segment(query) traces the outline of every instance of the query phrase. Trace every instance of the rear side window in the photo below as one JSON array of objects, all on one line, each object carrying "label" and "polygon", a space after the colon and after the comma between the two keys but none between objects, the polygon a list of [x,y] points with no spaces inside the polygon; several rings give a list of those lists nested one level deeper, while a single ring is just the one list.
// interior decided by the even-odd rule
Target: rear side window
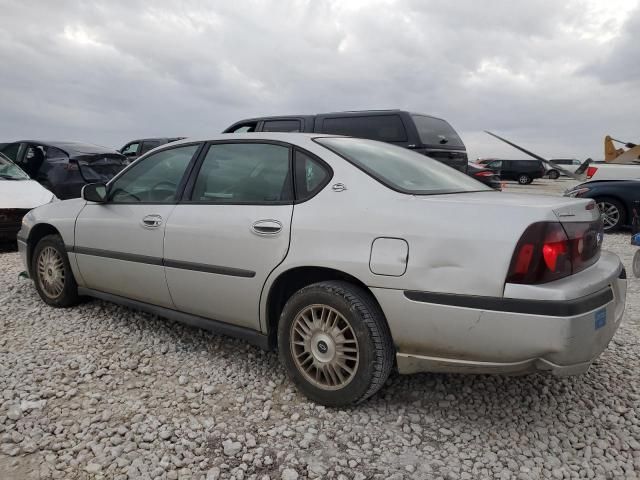
[{"label": "rear side window", "polygon": [[68,155],[62,150],[58,148],[54,147],[47,147],[46,150],[46,158],[49,159],[64,159],[68,158]]},{"label": "rear side window", "polygon": [[541,162],[533,160],[520,160],[522,161],[513,162],[516,166],[520,166],[521,168],[530,169],[538,169],[543,168],[543,166]]},{"label": "rear side window", "polygon": [[191,198],[193,202],[212,203],[263,204],[289,202],[293,199],[293,186],[290,171],[289,148],[279,145],[255,143],[226,143],[211,145],[196,179]]},{"label": "rear side window", "polygon": [[405,128],[401,118],[397,115],[378,115],[374,116],[368,116],[325,118],[322,123],[322,133],[342,135],[383,141],[388,142],[402,142],[407,141],[407,137]]},{"label": "rear side window", "polygon": [[423,144],[428,145],[439,145],[443,146],[464,148],[464,144],[456,132],[449,123],[441,119],[436,118],[423,115],[412,115],[419,136]]},{"label": "rear side window", "polygon": [[295,154],[295,171],[296,199],[299,201],[304,201],[313,196],[326,185],[331,174],[326,167],[309,155],[296,149]]},{"label": "rear side window", "polygon": [[301,122],[298,120],[269,120],[264,122],[262,131],[267,132],[301,132]]}]

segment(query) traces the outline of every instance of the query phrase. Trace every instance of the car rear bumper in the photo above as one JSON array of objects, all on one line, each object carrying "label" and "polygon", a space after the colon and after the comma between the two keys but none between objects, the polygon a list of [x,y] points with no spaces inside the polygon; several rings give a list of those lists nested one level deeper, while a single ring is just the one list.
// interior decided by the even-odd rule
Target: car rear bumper
[{"label": "car rear bumper", "polygon": [[519,374],[537,371],[549,371],[556,375],[571,375],[583,373],[607,346],[620,324],[624,311],[626,296],[626,274],[617,257],[609,254],[602,260],[610,270],[605,282],[600,276],[600,288],[588,294],[569,299],[511,298],[478,297],[455,295],[455,299],[442,298],[443,294],[416,295],[423,292],[409,292],[387,289],[372,289],[386,315],[397,350],[397,363],[400,373],[430,372]]}]

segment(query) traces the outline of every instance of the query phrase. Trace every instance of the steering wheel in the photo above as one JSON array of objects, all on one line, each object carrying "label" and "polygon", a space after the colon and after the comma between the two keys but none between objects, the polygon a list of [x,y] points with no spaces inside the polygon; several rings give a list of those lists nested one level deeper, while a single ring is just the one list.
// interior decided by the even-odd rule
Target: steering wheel
[{"label": "steering wheel", "polygon": [[169,181],[161,181],[153,186],[150,190],[152,191],[157,189],[158,188],[162,185],[168,185],[170,188],[175,190],[177,186],[177,184],[173,182]]},{"label": "steering wheel", "polygon": [[132,193],[127,192],[124,190],[120,188],[118,188],[111,192],[110,198],[114,198],[120,192],[127,196],[134,198],[136,201],[140,202],[141,200],[139,197]]}]

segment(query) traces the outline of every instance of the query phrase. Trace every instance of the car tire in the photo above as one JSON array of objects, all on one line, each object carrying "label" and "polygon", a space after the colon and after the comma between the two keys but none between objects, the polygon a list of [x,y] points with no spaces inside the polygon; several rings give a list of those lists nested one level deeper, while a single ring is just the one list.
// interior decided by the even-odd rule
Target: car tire
[{"label": "car tire", "polygon": [[532,183],[533,180],[532,177],[526,174],[519,174],[517,178],[518,183],[522,185],[528,185],[528,184]]},{"label": "car tire", "polygon": [[594,199],[601,213],[604,226],[604,231],[608,233],[616,231],[624,225],[626,220],[626,211],[621,202],[613,198],[607,197],[600,197]]},{"label": "car tire", "polygon": [[636,250],[632,262],[632,268],[634,275],[636,278],[640,278],[640,250]]},{"label": "car tire", "polygon": [[548,174],[549,179],[555,180],[559,178],[560,176],[560,175],[559,171],[553,169],[549,171]]},{"label": "car tire", "polygon": [[314,401],[329,407],[340,407],[362,402],[380,389],[388,378],[394,363],[395,351],[390,332],[383,313],[371,294],[360,287],[344,281],[328,281],[309,285],[296,292],[287,302],[282,312],[278,327],[278,342],[280,358],[289,376],[301,392]]},{"label": "car tire", "polygon": [[72,271],[62,238],[56,234],[44,236],[37,244],[33,254],[31,268],[33,278],[37,292],[43,301],[52,307],[63,308],[73,306],[79,302],[78,288]]}]

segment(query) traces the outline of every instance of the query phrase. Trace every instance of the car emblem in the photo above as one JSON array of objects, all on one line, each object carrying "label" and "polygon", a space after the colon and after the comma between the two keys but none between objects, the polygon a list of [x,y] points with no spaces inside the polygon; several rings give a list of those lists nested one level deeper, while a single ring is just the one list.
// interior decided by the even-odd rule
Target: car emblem
[{"label": "car emblem", "polygon": [[337,183],[332,186],[332,190],[336,192],[341,192],[347,190],[347,187],[342,183]]}]

